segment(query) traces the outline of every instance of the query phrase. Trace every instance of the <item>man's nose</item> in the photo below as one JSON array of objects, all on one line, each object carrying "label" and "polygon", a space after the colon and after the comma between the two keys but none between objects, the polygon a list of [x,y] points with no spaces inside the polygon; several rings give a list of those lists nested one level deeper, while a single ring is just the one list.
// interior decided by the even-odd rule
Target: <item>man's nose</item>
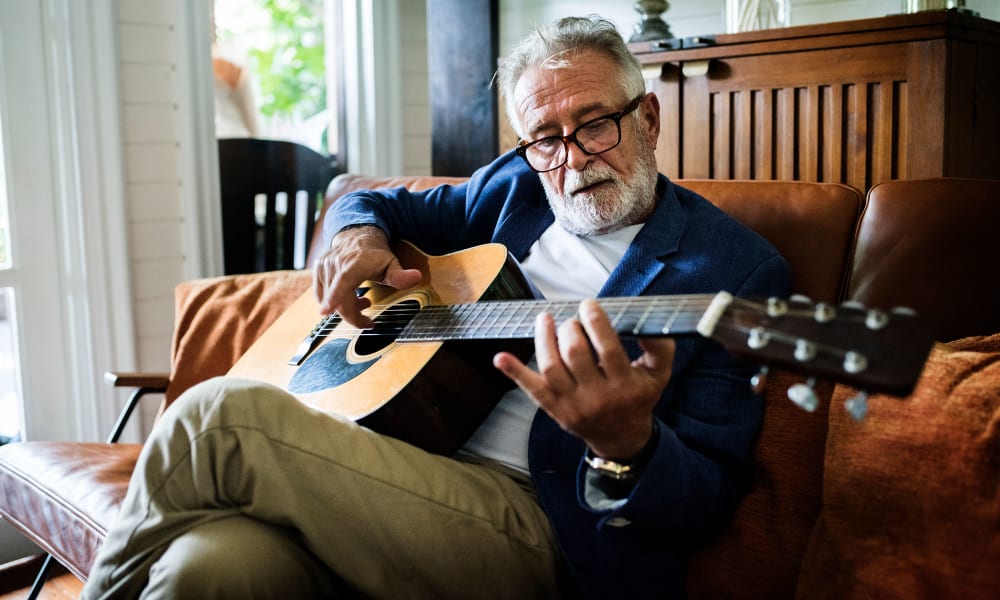
[{"label": "man's nose", "polygon": [[566,146],[567,157],[565,165],[569,168],[575,170],[582,170],[592,159],[593,155],[587,153],[576,143],[572,141],[567,141]]}]

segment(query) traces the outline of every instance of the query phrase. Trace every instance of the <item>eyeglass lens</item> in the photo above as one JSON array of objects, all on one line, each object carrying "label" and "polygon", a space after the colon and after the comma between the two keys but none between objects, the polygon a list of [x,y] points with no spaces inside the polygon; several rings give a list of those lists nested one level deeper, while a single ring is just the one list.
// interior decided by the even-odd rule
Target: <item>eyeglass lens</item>
[{"label": "eyeglass lens", "polygon": [[525,147],[525,157],[533,168],[539,171],[545,171],[555,169],[565,163],[568,151],[567,142],[572,141],[589,154],[598,154],[610,150],[620,142],[620,126],[618,120],[612,117],[602,117],[581,126],[564,139],[556,136],[541,139]]}]

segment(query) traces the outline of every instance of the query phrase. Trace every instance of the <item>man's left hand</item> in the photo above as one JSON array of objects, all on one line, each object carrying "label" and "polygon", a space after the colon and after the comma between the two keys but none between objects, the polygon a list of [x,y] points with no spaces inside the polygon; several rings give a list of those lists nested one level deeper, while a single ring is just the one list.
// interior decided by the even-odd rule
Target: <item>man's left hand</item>
[{"label": "man's left hand", "polygon": [[585,441],[593,453],[604,458],[627,462],[639,454],[651,437],[653,429],[653,409],[670,379],[675,346],[670,338],[641,338],[637,341],[644,354],[631,362],[606,314],[595,300],[586,300],[580,304],[579,318],[567,320],[557,328],[550,314],[539,314],[535,324],[535,350],[539,371],[535,372],[510,353],[498,353],[493,363],[532,398],[564,429]]}]

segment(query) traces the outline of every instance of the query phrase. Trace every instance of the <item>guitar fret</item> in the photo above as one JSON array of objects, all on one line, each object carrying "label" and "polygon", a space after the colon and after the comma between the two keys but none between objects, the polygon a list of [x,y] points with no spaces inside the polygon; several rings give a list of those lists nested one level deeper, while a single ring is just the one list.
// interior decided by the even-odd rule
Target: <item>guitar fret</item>
[{"label": "guitar fret", "polygon": [[671,316],[661,331],[661,333],[666,334],[670,333],[672,327],[680,314],[682,309],[686,303],[686,299],[681,298],[676,308]]},{"label": "guitar fret", "polygon": [[[524,338],[527,337],[533,337],[533,326],[534,316],[529,310],[532,306],[524,302],[519,303],[519,318],[516,324],[515,329],[516,337]],[[529,319],[529,315],[532,319],[528,325],[525,325],[525,321]],[[532,303],[533,305],[537,303]]]},{"label": "guitar fret", "polygon": [[487,316],[484,320],[482,328],[482,333],[483,337],[486,337],[493,331],[500,316],[501,309],[499,303],[493,302],[487,304]]},{"label": "guitar fret", "polygon": [[450,319],[446,322],[440,322],[440,333],[442,338],[450,339],[466,337],[464,332],[469,328],[464,324],[474,322],[477,313],[481,312],[481,308],[477,305],[471,304],[453,305],[450,310]]},{"label": "guitar fret", "polygon": [[420,312],[415,320],[408,329],[408,339],[416,341],[431,339],[431,334],[438,319],[438,311],[436,306]]},{"label": "guitar fret", "polygon": [[502,313],[503,313],[503,321],[500,325],[498,331],[501,333],[502,337],[510,338],[515,330],[514,326],[511,322],[512,317],[516,314],[518,302],[505,302]]},{"label": "guitar fret", "polygon": [[626,298],[624,304],[612,319],[612,326],[619,332],[628,331],[634,328],[634,314],[632,305],[634,298]]},{"label": "guitar fret", "polygon": [[573,303],[563,302],[556,303],[550,302],[548,304],[547,311],[552,315],[554,323],[557,327],[562,323],[577,315],[577,305]]},{"label": "guitar fret", "polygon": [[649,302],[644,312],[637,320],[635,325],[632,330],[633,335],[638,335],[642,332],[651,312],[656,304],[656,302]]}]

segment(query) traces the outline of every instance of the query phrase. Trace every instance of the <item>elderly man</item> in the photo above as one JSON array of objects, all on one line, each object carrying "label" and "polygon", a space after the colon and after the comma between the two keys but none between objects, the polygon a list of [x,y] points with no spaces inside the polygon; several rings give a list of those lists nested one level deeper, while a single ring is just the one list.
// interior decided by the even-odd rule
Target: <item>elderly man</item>
[{"label": "elderly man", "polygon": [[740,296],[784,295],[789,279],[787,264],[770,245],[691,192],[674,185],[657,172],[654,154],[659,128],[659,100],[646,92],[639,66],[609,21],[573,18],[532,33],[503,63],[497,76],[520,144],[458,186],[411,194],[402,189],[358,193],[337,202],[325,225],[332,244],[315,271],[315,289],[324,313],[338,312],[349,324],[371,326],[367,302],[354,294],[360,282],[373,279],[401,289],[417,285],[423,274],[400,265],[390,243],[405,238],[430,253],[442,253],[491,241],[504,243],[547,298],[582,299],[578,315],[558,325],[545,313],[535,321],[535,355],[527,364],[502,351],[493,364],[516,384],[455,456],[437,456],[306,407],[285,392],[259,383],[222,378],[194,387],[164,417],[144,449],[122,510],[94,567],[83,597],[320,597],[354,593],[385,598],[665,597],[683,595],[683,562],[692,547],[725,523],[748,484],[753,446],[763,409],[748,387],[749,372],[712,341],[696,337],[621,342],[594,297],[727,291]]}]

